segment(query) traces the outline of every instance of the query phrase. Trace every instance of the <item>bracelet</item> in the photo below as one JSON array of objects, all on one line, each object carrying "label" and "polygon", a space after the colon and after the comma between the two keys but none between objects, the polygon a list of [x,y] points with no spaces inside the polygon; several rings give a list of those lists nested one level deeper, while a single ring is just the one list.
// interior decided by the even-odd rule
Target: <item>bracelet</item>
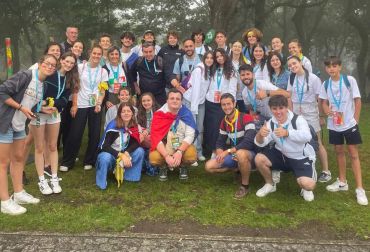
[{"label": "bracelet", "polygon": [[176,152],[180,152],[182,154],[185,152],[179,149],[177,149]]},{"label": "bracelet", "polygon": [[23,106],[21,103],[17,110],[21,110],[21,109]]}]

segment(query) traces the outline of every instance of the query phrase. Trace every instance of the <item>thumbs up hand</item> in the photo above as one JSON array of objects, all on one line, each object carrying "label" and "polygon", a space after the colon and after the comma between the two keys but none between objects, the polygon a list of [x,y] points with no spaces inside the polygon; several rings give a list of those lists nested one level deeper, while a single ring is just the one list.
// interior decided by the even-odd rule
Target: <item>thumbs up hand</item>
[{"label": "thumbs up hand", "polygon": [[267,122],[265,121],[263,126],[261,128],[259,132],[262,137],[267,137],[269,135],[270,131],[268,127],[267,126]]},{"label": "thumbs up hand", "polygon": [[274,130],[274,134],[278,137],[287,137],[289,133],[288,134],[288,130],[284,128],[280,123],[277,128]]}]

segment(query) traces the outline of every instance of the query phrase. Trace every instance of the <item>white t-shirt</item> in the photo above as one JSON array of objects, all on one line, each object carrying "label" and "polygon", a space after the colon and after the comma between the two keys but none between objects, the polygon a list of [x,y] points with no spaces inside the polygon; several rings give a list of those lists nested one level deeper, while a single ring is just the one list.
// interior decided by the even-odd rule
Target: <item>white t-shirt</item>
[{"label": "white t-shirt", "polygon": [[93,107],[95,106],[90,104],[91,95],[95,95],[97,101],[99,93],[98,86],[100,82],[108,82],[108,75],[107,71],[100,66],[94,68],[90,68],[91,78],[92,83],[90,83],[89,72],[89,68],[88,63],[78,64],[78,69],[80,77],[80,89],[78,93],[78,98],[77,102],[78,108],[84,108]]},{"label": "white t-shirt", "polygon": [[[36,82],[36,74],[35,74],[37,70],[33,70],[32,73],[32,78],[24,94],[24,96],[20,104],[24,107],[31,109],[43,98],[43,84],[41,81],[37,80],[37,85]],[[24,113],[19,110],[16,110],[12,120],[12,127],[14,131],[23,131],[25,128],[25,123],[27,119],[27,118],[24,114]]]},{"label": "white t-shirt", "polygon": [[33,64],[32,66],[30,66],[29,70],[33,70],[38,69],[39,64],[37,63]]},{"label": "white t-shirt", "polygon": [[[204,55],[207,51],[204,45],[205,44],[201,45],[203,46],[197,47],[195,49],[196,54]],[[208,47],[209,51],[212,51],[212,49],[209,45]]]},{"label": "white t-shirt", "polygon": [[220,96],[225,93],[229,93],[233,95],[235,99],[236,98],[237,84],[237,79],[234,73],[228,81],[222,73],[222,75],[221,79],[220,86],[218,89],[217,76],[217,70],[212,79],[211,77],[211,82],[208,91],[206,95],[206,100],[215,103],[220,103],[216,101],[215,100],[215,94],[216,92],[220,92]]},{"label": "white t-shirt", "polygon": [[[338,126],[333,123],[333,118],[328,116],[327,127],[328,129],[340,132],[344,131],[353,127],[357,124],[356,120],[354,118],[355,109],[354,102],[354,98],[361,98],[360,92],[355,78],[351,76],[347,76],[350,84],[350,88],[347,88],[343,80],[340,88],[340,81],[332,81],[330,86],[330,82],[326,91],[325,89],[325,84],[322,85],[320,91],[319,98],[324,100],[328,100],[332,111],[337,111],[343,113],[343,125]],[[340,104],[339,109],[336,104],[335,100]],[[340,99],[340,89],[342,94],[342,99]]]},{"label": "white t-shirt", "polygon": [[319,94],[321,86],[321,80],[314,74],[310,72],[309,71],[308,84],[305,77],[305,75],[296,75],[294,79],[293,85],[291,85],[288,81],[287,90],[287,91],[292,93],[291,98],[293,104],[300,104],[300,98],[302,93],[302,101],[301,99],[302,104],[308,104],[313,103],[317,104],[317,97]]},{"label": "white t-shirt", "polygon": [[312,64],[310,60],[305,56],[303,56],[302,60],[302,64],[306,70],[308,70],[311,74],[313,70],[312,69]]},{"label": "white t-shirt", "polygon": [[[254,89],[254,84],[252,89],[250,91],[248,87],[247,87],[243,89],[242,95],[244,102],[247,106],[251,104],[253,108],[253,103],[256,102],[256,111],[261,113],[260,114],[266,117],[271,117],[271,112],[268,103],[269,98],[267,97],[261,100],[255,98],[258,91],[259,90],[265,90],[273,91],[278,90],[278,87],[267,81],[263,80],[256,80],[256,89]],[[253,91],[256,90],[256,92]]]},{"label": "white t-shirt", "polygon": [[264,65],[263,69],[261,69],[261,66],[257,64],[254,68],[253,73],[254,71],[254,78],[257,80],[261,80],[270,81],[269,73],[268,70],[267,65],[267,61]]},{"label": "white t-shirt", "polygon": [[120,50],[121,56],[121,58],[122,62],[126,62],[128,58],[132,55],[133,51],[131,49],[130,52],[126,53],[122,52],[122,50]]}]

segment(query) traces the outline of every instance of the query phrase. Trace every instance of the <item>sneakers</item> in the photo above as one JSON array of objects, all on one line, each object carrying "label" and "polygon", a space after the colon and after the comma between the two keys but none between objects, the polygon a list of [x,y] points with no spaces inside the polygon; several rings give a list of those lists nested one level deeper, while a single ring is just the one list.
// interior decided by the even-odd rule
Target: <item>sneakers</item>
[{"label": "sneakers", "polygon": [[12,197],[13,197],[14,202],[18,204],[37,204],[41,201],[37,198],[36,198],[29,194],[24,190],[18,193],[14,193]]},{"label": "sneakers", "polygon": [[43,180],[38,183],[40,191],[43,195],[49,195],[53,193],[53,191],[50,187],[48,183],[48,181],[49,180],[45,179]]},{"label": "sneakers", "polygon": [[309,202],[314,200],[314,196],[313,191],[309,191],[304,189],[301,189],[300,195],[304,198],[304,200]]},{"label": "sneakers", "polygon": [[280,181],[280,170],[272,170],[272,179],[275,184],[279,183]]},{"label": "sneakers", "polygon": [[50,165],[46,167],[44,167],[44,174],[48,176],[48,177],[52,177],[51,165],[50,167]]},{"label": "sneakers", "polygon": [[62,192],[62,189],[59,184],[59,178],[58,177],[50,179],[50,186],[52,190],[53,193],[57,194]]},{"label": "sneakers", "polygon": [[19,215],[25,213],[26,213],[27,209],[19,205],[11,199],[10,199],[6,201],[1,201],[1,212],[5,214],[14,215]]},{"label": "sneakers", "polygon": [[92,165],[84,165],[84,170],[90,170],[94,167]]},{"label": "sneakers", "polygon": [[264,197],[270,193],[275,192],[276,190],[276,186],[275,184],[273,185],[266,183],[265,185],[256,192],[256,196],[260,197]]},{"label": "sneakers", "polygon": [[168,179],[167,174],[167,169],[165,166],[164,168],[160,168],[159,173],[159,180],[162,181],[166,181]]},{"label": "sneakers", "polygon": [[188,178],[188,169],[185,167],[180,167],[179,175],[179,179],[182,180],[187,180]]},{"label": "sneakers", "polygon": [[203,162],[204,161],[207,159],[202,155],[199,155],[198,158],[198,160]]},{"label": "sneakers", "polygon": [[324,183],[330,181],[332,178],[330,171],[322,171],[318,178],[318,181]]},{"label": "sneakers", "polygon": [[191,164],[191,166],[196,167],[198,166],[198,162],[196,160],[195,162]]},{"label": "sneakers", "polygon": [[69,168],[70,167],[64,166],[61,165],[59,168],[59,171],[64,172],[68,172]]},{"label": "sneakers", "polygon": [[347,182],[348,181],[344,182],[339,181],[339,178],[337,178],[337,180],[332,184],[327,186],[326,189],[329,191],[333,192],[344,191],[348,191],[348,186]]},{"label": "sneakers", "polygon": [[358,188],[355,190],[356,192],[357,203],[361,205],[366,205],[364,206],[368,205],[368,200],[366,195],[364,189],[360,188]]},{"label": "sneakers", "polygon": [[245,187],[241,185],[234,195],[234,198],[239,199],[240,199],[244,197],[249,193],[249,189],[248,189]]}]

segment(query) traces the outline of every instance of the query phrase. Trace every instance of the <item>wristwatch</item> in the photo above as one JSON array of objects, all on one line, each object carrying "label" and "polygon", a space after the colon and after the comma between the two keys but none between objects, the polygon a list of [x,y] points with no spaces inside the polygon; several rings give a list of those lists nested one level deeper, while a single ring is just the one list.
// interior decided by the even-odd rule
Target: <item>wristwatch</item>
[{"label": "wristwatch", "polygon": [[231,148],[227,149],[227,151],[230,155],[231,153],[231,149],[229,149]]},{"label": "wristwatch", "polygon": [[185,152],[179,149],[177,149],[176,152],[180,152],[182,154]]}]

